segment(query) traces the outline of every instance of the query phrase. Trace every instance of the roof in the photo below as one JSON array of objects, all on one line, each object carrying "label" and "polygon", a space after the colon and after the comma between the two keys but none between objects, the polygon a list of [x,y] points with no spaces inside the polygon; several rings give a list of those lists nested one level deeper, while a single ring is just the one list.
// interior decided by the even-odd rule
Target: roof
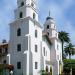
[{"label": "roof", "polygon": [[30,18],[32,17],[26,17],[32,21],[41,28],[42,28],[42,27],[39,22],[34,19]]},{"label": "roof", "polygon": [[4,47],[8,47],[8,43],[1,43],[0,46],[0,48]]},{"label": "roof", "polygon": [[18,21],[29,20],[33,21],[35,24],[36,25],[40,27],[41,28],[43,28],[41,24],[40,26],[40,23],[34,19],[33,19],[30,17],[25,17],[23,18],[17,19],[17,20],[12,22],[11,24],[10,22],[10,25],[14,23],[17,23]]},{"label": "roof", "polygon": [[53,21],[53,18],[49,16],[45,19],[47,20],[52,19]]}]

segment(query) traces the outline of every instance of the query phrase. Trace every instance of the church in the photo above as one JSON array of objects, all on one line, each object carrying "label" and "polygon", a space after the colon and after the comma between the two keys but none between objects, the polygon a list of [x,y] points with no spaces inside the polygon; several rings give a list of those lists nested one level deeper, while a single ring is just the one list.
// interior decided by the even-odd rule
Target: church
[{"label": "church", "polygon": [[52,75],[59,75],[61,70],[60,65],[62,62],[62,52],[61,43],[58,37],[58,34],[54,20],[49,14],[48,18],[47,16],[43,26],[43,28],[40,24],[38,18],[38,13],[36,4],[36,0],[17,0],[17,8],[14,12],[15,16],[15,18],[14,22],[10,23],[10,39],[8,45],[9,45],[8,48],[8,53],[7,58],[6,56],[7,62],[8,64],[12,64],[14,66],[13,75],[41,75],[41,71],[44,70],[45,70],[49,73],[52,72]]}]

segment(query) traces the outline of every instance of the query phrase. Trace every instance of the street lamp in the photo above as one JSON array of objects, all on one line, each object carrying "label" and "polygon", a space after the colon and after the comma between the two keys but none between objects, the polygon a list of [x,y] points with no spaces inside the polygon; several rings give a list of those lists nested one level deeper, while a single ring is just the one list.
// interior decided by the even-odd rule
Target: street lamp
[{"label": "street lamp", "polygon": [[13,71],[11,69],[10,74],[11,75],[13,75]]}]

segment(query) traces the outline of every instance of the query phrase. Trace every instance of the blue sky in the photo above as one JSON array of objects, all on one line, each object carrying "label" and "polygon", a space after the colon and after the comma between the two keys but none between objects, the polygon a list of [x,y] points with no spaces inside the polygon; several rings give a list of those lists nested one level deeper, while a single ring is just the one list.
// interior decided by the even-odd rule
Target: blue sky
[{"label": "blue sky", "polygon": [[[39,16],[39,21],[43,26],[43,24],[45,20],[45,19],[48,15],[49,9],[51,13],[51,17],[53,17],[57,26],[58,31],[64,30],[69,33],[70,33],[70,36],[73,44],[75,44],[75,0],[37,0],[38,2]],[[0,0],[0,41],[2,41],[2,39],[6,39],[9,40],[9,34],[10,32],[9,23],[13,21],[14,19],[14,9],[18,8],[17,7],[17,3],[16,0]]]},{"label": "blue sky", "polygon": [[55,20],[57,27],[58,31],[64,30],[65,31],[71,34],[70,35],[70,36],[72,40],[72,43],[75,44],[75,34],[74,36],[75,30],[75,0],[41,0],[40,4],[39,2],[40,8],[39,6],[40,10],[40,14],[38,15],[40,15],[40,19],[42,19],[39,21],[43,22],[45,18],[48,14],[49,9],[51,11],[51,15]]}]

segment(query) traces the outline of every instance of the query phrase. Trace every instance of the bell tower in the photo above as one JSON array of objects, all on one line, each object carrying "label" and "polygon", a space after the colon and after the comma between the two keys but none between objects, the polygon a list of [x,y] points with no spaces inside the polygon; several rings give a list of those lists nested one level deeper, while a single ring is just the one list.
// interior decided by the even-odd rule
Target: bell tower
[{"label": "bell tower", "polygon": [[[11,23],[10,24],[10,35],[9,48],[10,52],[9,50],[10,55],[9,56],[10,60],[9,60],[11,65],[12,63],[14,66],[14,75],[41,75],[37,73],[41,70],[41,64],[40,66],[41,60],[40,62],[41,58],[40,60],[41,55],[39,54],[41,54],[41,50],[39,49],[43,46],[40,47],[41,44],[42,46],[41,42],[42,44],[42,28],[38,21],[38,16],[36,4],[36,0],[17,0],[17,9],[14,11],[15,15],[15,21]],[[37,48],[37,52],[35,52],[35,48]],[[37,70],[35,67],[36,64]],[[35,55],[36,53],[36,57]],[[37,57],[37,61],[36,59]]]},{"label": "bell tower", "polygon": [[38,20],[38,16],[36,4],[36,0],[17,0],[17,5],[18,7],[15,11],[15,19],[17,19],[29,17],[36,20],[37,22]]},{"label": "bell tower", "polygon": [[48,34],[49,38],[58,38],[58,34],[56,30],[56,26],[53,18],[51,16],[50,18],[50,13],[49,11],[49,16],[47,17],[45,22],[44,25],[44,32]]}]

